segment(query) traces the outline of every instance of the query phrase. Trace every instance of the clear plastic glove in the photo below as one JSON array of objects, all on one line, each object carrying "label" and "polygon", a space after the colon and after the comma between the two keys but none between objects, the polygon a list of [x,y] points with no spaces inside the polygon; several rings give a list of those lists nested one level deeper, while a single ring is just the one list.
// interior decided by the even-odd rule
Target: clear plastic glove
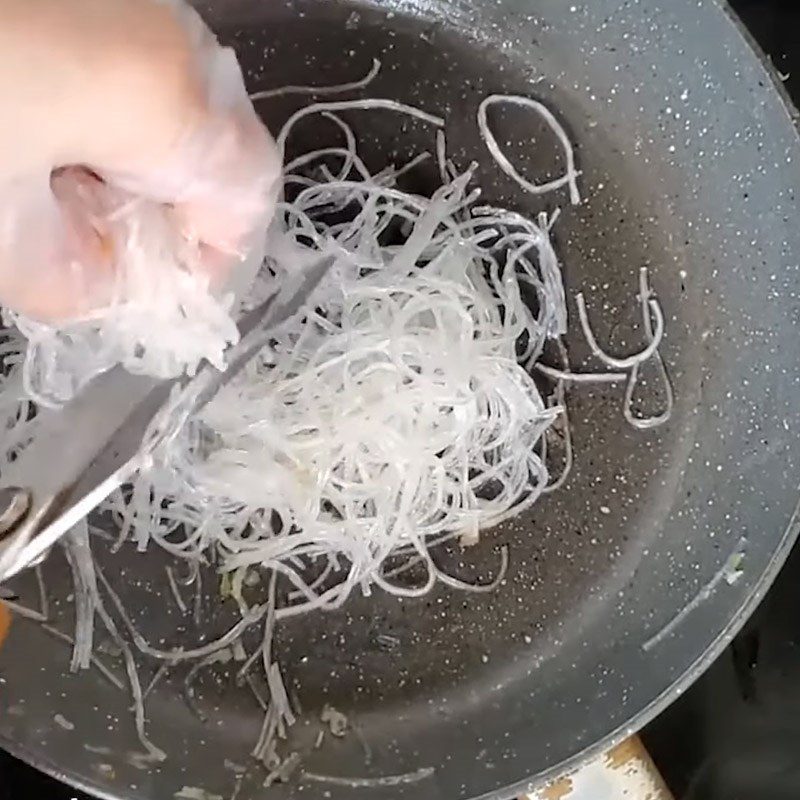
[{"label": "clear plastic glove", "polygon": [[126,198],[144,197],[162,205],[176,231],[199,252],[198,268],[207,273],[212,286],[222,287],[272,213],[281,164],[272,138],[253,111],[233,50],[222,48],[197,14],[180,0],[0,0],[0,100],[3,122],[0,128],[0,303],[30,317],[51,321],[77,317],[106,303],[113,289],[116,258],[112,218]]}]

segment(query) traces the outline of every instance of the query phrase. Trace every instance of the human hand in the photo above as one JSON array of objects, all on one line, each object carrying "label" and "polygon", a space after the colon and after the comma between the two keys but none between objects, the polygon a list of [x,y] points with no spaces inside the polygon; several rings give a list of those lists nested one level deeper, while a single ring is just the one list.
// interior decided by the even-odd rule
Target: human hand
[{"label": "human hand", "polygon": [[221,48],[197,14],[179,0],[0,0],[0,105],[3,121],[0,131],[0,303],[29,316],[53,321],[83,313],[103,303],[113,279],[114,253],[103,233],[103,220],[128,192],[164,204],[182,235],[199,246],[201,268],[210,275],[213,285],[221,286],[235,262],[245,256],[250,233],[270,217],[281,165],[274,143],[253,110],[232,51]]}]

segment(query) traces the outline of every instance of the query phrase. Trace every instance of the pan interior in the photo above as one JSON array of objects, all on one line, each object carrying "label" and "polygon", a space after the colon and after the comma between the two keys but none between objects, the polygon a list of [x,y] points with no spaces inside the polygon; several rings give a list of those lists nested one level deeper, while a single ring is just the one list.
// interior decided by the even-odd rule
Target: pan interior
[{"label": "pan interior", "polygon": [[[389,11],[337,6],[321,11],[317,5],[305,18],[293,12],[273,23],[281,32],[263,51],[264,36],[245,26],[232,37],[252,87],[350,81],[367,73],[374,57],[381,61],[381,72],[361,96],[394,98],[446,116],[448,152],[463,169],[474,159],[481,164],[477,179],[486,202],[505,204],[534,218],[541,211],[564,210],[555,228],[556,247],[563,260],[568,296],[582,289],[588,297],[599,339],[615,353],[636,350],[645,344],[637,295],[639,267],[651,264],[654,285],[670,319],[667,353],[679,399],[688,368],[684,345],[692,308],[682,300],[680,283],[659,273],[670,238],[678,233],[656,218],[647,183],[631,172],[629,159],[595,126],[597,109],[578,107],[556,82],[543,81],[510,53],[479,45],[457,32]],[[352,600],[343,612],[296,620],[279,633],[280,649],[310,709],[346,696],[351,707],[390,713],[394,704],[426,705],[444,696],[481,691],[497,679],[491,662],[547,658],[588,619],[586,611],[614,593],[619,561],[634,570],[660,494],[671,490],[659,474],[660,464],[675,461],[669,427],[647,435],[629,428],[621,414],[622,388],[587,387],[571,392],[569,402],[576,447],[576,467],[567,485],[506,526],[486,534],[474,549],[441,548],[440,563],[460,578],[486,580],[497,570],[499,544],[510,546],[511,566],[507,582],[496,594],[482,597],[439,589],[419,602],[380,595]],[[485,95],[499,92],[539,97],[560,116],[576,143],[586,203],[572,210],[566,190],[539,198],[530,197],[496,167],[477,131],[476,108]],[[524,109],[507,109],[489,115],[497,137],[521,172],[540,181],[563,175],[563,148],[540,117]],[[372,169],[403,162],[434,145],[432,128],[389,113],[362,111],[347,115],[360,139],[359,151]],[[299,125],[290,143],[290,155],[326,145],[339,134],[331,125],[313,118]],[[258,106],[273,130],[308,99],[287,99]],[[407,178],[404,188],[429,194],[439,184],[438,171],[430,161]],[[652,410],[664,401],[658,375],[645,374],[639,400]],[[569,341],[575,365],[595,366],[579,333]],[[401,642],[393,652],[381,644],[387,635]],[[571,303],[574,334],[578,317]]]}]

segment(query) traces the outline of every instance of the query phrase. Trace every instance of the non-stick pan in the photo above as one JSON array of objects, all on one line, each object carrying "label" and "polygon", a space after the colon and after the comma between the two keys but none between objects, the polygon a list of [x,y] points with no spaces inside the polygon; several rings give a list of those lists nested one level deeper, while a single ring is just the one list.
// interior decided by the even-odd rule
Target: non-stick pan
[{"label": "non-stick pan", "polygon": [[[699,675],[741,625],[774,577],[795,537],[800,455],[800,357],[796,354],[800,306],[800,151],[791,108],[724,5],[712,0],[498,0],[491,2],[387,0],[383,2],[220,0],[199,5],[214,28],[238,50],[252,88],[354,80],[380,58],[383,70],[366,92],[411,102],[447,116],[449,150],[461,165],[478,158],[486,200],[506,202],[526,213],[566,206],[554,232],[570,296],[583,289],[600,339],[617,353],[641,345],[636,277],[647,266],[668,320],[664,356],[677,398],[670,424],[653,431],[634,431],[621,419],[621,389],[581,387],[569,393],[577,462],[569,484],[469,551],[445,551],[436,557],[461,577],[486,579],[496,570],[498,544],[508,543],[512,562],[507,580],[494,594],[477,596],[440,588],[423,599],[357,598],[339,613],[309,615],[280,627],[276,646],[291,694],[303,712],[284,750],[302,753],[302,764],[288,782],[262,789],[264,773],[248,759],[262,716],[248,689],[235,687],[224,664],[199,676],[193,712],[181,696],[181,671],[157,686],[148,704],[149,734],[170,756],[162,765],[141,763],[128,698],[92,671],[67,675],[68,648],[34,624],[17,623],[1,656],[0,735],[5,747],[44,770],[106,797],[166,800],[190,786],[188,797],[259,798],[507,798],[520,793],[532,780],[585,757],[644,724]],[[557,113],[576,144],[585,203],[566,209],[567,197],[528,197],[494,167],[476,130],[479,99],[493,91],[538,97]],[[166,589],[160,557],[122,552],[107,567],[142,630],[156,642],[195,641],[225,628],[219,601],[206,599],[199,629],[182,617]],[[536,118],[520,109],[491,119],[498,139],[525,173],[540,178],[560,170],[558,143]],[[431,144],[431,130],[379,112],[351,113],[368,160],[376,167]],[[326,703],[348,716],[350,733],[312,748]],[[283,98],[260,107],[273,131],[305,98]],[[336,134],[306,121],[292,142],[299,150]],[[55,553],[45,567],[54,592],[68,593],[62,556]],[[656,374],[646,377],[638,403],[655,409],[664,395]],[[569,341],[573,363],[591,366],[585,344],[577,336]],[[433,187],[433,175],[416,176],[419,192]],[[55,610],[69,621],[67,598]]]}]

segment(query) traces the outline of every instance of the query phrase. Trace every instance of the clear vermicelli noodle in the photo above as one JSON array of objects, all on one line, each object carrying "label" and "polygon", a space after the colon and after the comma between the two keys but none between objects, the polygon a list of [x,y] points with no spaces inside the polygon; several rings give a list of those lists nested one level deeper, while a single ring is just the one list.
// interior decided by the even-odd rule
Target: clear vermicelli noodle
[{"label": "clear vermicelli noodle", "polygon": [[[268,769],[267,782],[284,779],[298,765],[294,755],[278,756],[277,740],[296,718],[271,646],[275,626],[289,616],[341,606],[355,592],[383,591],[407,597],[425,594],[439,581],[457,590],[489,592],[502,582],[513,554],[503,545],[491,580],[473,585],[440,570],[430,550],[452,538],[465,545],[565,484],[574,458],[566,391],[588,384],[625,384],[622,412],[634,428],[647,429],[668,420],[673,396],[659,348],[664,332],[664,318],[644,270],[639,288],[645,344],[636,354],[611,356],[598,344],[581,297],[578,310],[585,337],[601,371],[573,370],[562,339],[568,328],[567,302],[559,262],[550,235],[558,212],[531,220],[517,212],[481,203],[473,165],[458,166],[447,155],[441,117],[394,101],[377,99],[318,103],[295,113],[277,137],[283,149],[297,121],[315,114],[333,122],[340,140],[286,162],[283,197],[267,236],[267,258],[247,298],[217,297],[151,227],[144,247],[137,207],[118,208],[115,220],[127,245],[117,292],[108,308],[59,328],[16,318],[28,345],[13,331],[0,346],[7,374],[0,401],[7,428],[4,450],[7,460],[36,434],[33,400],[57,405],[113,363],[161,377],[192,371],[202,358],[223,365],[225,345],[236,339],[235,319],[240,310],[299,285],[305,270],[325,255],[335,260],[309,305],[274,331],[269,345],[154,454],[152,467],[112,494],[101,511],[119,527],[113,550],[160,548],[178,561],[164,573],[165,596],[184,616],[200,619],[201,574],[209,566],[221,573],[220,602],[234,602],[238,619],[218,637],[194,646],[154,645],[139,628],[104,571],[92,563],[86,522],[64,541],[75,582],[76,622],[72,669],[94,665],[93,628],[96,616],[118,647],[134,698],[136,728],[149,761],[165,755],[145,734],[144,700],[166,673],[183,667],[185,700],[195,708],[194,681],[201,670],[235,661],[238,682],[249,685],[265,716],[253,754]],[[479,128],[500,168],[534,194],[564,189],[571,202],[579,201],[572,146],[550,110],[526,97],[492,96],[480,107]],[[542,115],[564,146],[567,164],[565,176],[541,187],[517,175],[487,127],[486,108],[497,101],[522,105]],[[372,114],[404,114],[431,128],[431,152],[375,172],[360,157],[351,118]],[[632,411],[640,368],[653,359],[665,384],[666,408],[651,418]],[[402,177],[428,159],[442,176],[441,186],[428,197],[404,191]],[[164,297],[147,299],[152,252],[160,254]],[[156,669],[144,691],[133,652]],[[149,302],[160,306],[153,325],[140,332]],[[375,77],[376,66],[363,80],[328,91],[356,89]],[[274,92],[325,93],[312,87],[288,87]],[[263,671],[261,687],[251,680],[257,667]],[[558,356],[544,364],[545,352]]]},{"label": "clear vermicelli noodle", "polygon": [[[548,481],[537,443],[560,409],[547,406],[530,374],[518,362],[519,353],[539,355],[554,317],[558,317],[536,263],[540,252],[550,257],[546,234],[532,227],[517,242],[511,266],[503,259],[506,234],[478,221],[454,223],[453,213],[464,203],[468,172],[428,200],[401,197],[397,190],[363,186],[367,195],[358,224],[337,225],[337,230],[315,221],[316,234],[339,256],[316,300],[318,306],[275,332],[275,341],[180,432],[153,470],[138,477],[126,508],[118,494],[113,507],[129,516],[132,533],[142,545],[152,536],[169,549],[197,557],[213,543],[226,569],[274,564],[296,583],[301,579],[287,558],[322,558],[333,550],[350,565],[341,592],[329,592],[327,603],[344,601],[352,586],[374,581],[387,588],[380,570],[388,555],[409,551],[424,558],[428,538],[469,534],[495,524],[533,503]],[[331,181],[282,206],[273,236],[281,241],[269,251],[287,253],[285,264],[274,257],[266,283],[289,283],[301,248],[302,226],[291,226],[301,213],[310,219],[328,206],[362,199],[348,181]],[[164,507],[164,519],[192,522],[188,536],[153,529],[152,496],[173,497]],[[405,245],[389,251],[376,242],[375,231],[411,219],[414,223]],[[541,299],[536,314],[521,299],[520,280],[527,281]],[[320,598],[311,590],[305,600],[316,603]],[[139,509],[137,497],[149,498]]]}]

